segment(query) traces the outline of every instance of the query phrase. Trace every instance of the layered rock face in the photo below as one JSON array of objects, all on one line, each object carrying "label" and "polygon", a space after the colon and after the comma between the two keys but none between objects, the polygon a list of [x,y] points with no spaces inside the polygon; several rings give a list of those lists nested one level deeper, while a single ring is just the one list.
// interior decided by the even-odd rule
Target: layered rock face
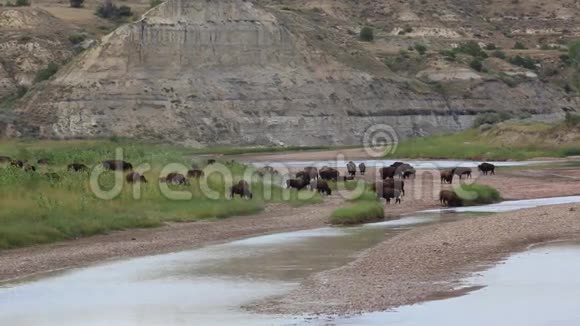
[{"label": "layered rock face", "polygon": [[407,81],[385,71],[358,68],[352,61],[363,60],[370,62],[376,59],[359,53],[331,54],[314,36],[295,29],[279,13],[242,0],[170,0],[146,13],[142,20],[123,26],[103,39],[101,45],[89,50],[63,69],[48,83],[28,95],[18,111],[21,118],[15,128],[17,135],[41,137],[103,137],[112,135],[160,140],[193,145],[231,144],[250,145],[312,145],[359,144],[366,129],[375,124],[390,124],[402,137],[460,130],[471,126],[476,113],[494,110],[532,113],[546,119],[559,118],[572,104],[562,99],[560,94],[539,82],[529,82],[511,88],[499,81],[490,80],[476,85],[469,93],[455,96],[432,90],[417,90]]}]

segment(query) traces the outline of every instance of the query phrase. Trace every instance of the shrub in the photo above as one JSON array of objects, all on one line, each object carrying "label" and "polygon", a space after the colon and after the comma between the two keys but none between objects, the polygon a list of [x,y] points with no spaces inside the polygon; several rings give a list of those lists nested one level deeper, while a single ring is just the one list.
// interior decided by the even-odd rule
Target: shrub
[{"label": "shrub", "polygon": [[118,20],[133,15],[130,7],[123,5],[119,7],[114,4],[109,0],[106,0],[104,3],[100,4],[95,13],[98,16],[102,18],[114,20]]},{"label": "shrub", "polygon": [[70,6],[72,8],[79,8],[83,7],[84,0],[69,0]]},{"label": "shrub", "polygon": [[423,44],[419,43],[416,43],[414,46],[415,50],[417,50],[417,51],[420,55],[424,55],[427,51],[427,47]]},{"label": "shrub", "polygon": [[36,83],[47,80],[50,78],[58,71],[59,67],[56,63],[51,62],[44,68],[38,71],[36,74],[34,81]]},{"label": "shrub", "polygon": [[580,148],[576,147],[574,148],[567,148],[563,150],[562,151],[563,155],[566,156],[580,156]]},{"label": "shrub", "polygon": [[483,70],[483,66],[482,61],[478,58],[474,58],[470,63],[470,67],[475,70],[479,72],[480,72]]},{"label": "shrub", "polygon": [[82,33],[74,33],[69,36],[69,40],[72,44],[76,45],[81,43],[82,42],[86,39],[86,34]]},{"label": "shrub", "polygon": [[486,45],[485,48],[487,50],[496,50],[497,48],[495,44],[494,43],[490,43]]},{"label": "shrub", "polygon": [[514,49],[523,50],[528,48],[520,41],[516,41],[516,43],[514,45]]},{"label": "shrub", "polygon": [[580,40],[576,40],[578,41],[572,42],[569,46],[568,54],[569,60],[571,65],[578,66],[580,65]]},{"label": "shrub", "polygon": [[371,222],[384,219],[384,212],[383,205],[377,201],[361,201],[351,206],[337,209],[331,214],[330,223],[336,225],[353,225]]},{"label": "shrub", "polygon": [[561,54],[559,58],[562,64],[562,65],[566,66],[570,66],[572,65],[572,61],[569,55],[567,54]]},{"label": "shrub", "polygon": [[495,112],[488,112],[490,113],[478,114],[477,116],[475,120],[474,119],[473,127],[476,128],[480,126],[485,124],[492,125],[508,120],[512,117],[509,113],[503,112],[499,113]]},{"label": "shrub", "polygon": [[482,50],[478,43],[474,41],[467,41],[469,42],[462,43],[459,47],[454,50],[458,52],[458,53],[462,53],[470,55],[474,57],[485,58],[489,57],[488,56],[486,52]]},{"label": "shrub", "polygon": [[163,0],[150,0],[150,8],[153,8],[161,4],[162,2],[163,4]]},{"label": "shrub", "polygon": [[486,204],[490,204],[498,202],[501,200],[501,196],[498,190],[492,187],[486,185],[476,184],[472,184],[468,185],[464,185],[454,190],[457,195],[461,198],[463,206],[468,206]]},{"label": "shrub", "polygon": [[504,52],[500,50],[497,50],[492,53],[492,56],[500,59],[506,59],[506,55],[505,52]]},{"label": "shrub", "polygon": [[15,4],[13,5],[16,7],[21,7],[30,6],[30,4],[29,0],[16,0]]},{"label": "shrub", "polygon": [[374,32],[372,28],[368,27],[365,27],[361,29],[359,37],[361,41],[370,42],[374,40]]},{"label": "shrub", "polygon": [[443,57],[444,55],[445,60],[453,62],[456,61],[456,52],[452,50],[444,50],[440,51],[440,53]]},{"label": "shrub", "polygon": [[528,56],[524,57],[517,55],[517,56],[510,58],[509,62],[514,65],[523,67],[530,70],[536,70],[536,61]]},{"label": "shrub", "polygon": [[575,127],[580,125],[580,116],[567,112],[565,116],[565,122],[566,126],[571,127]]}]

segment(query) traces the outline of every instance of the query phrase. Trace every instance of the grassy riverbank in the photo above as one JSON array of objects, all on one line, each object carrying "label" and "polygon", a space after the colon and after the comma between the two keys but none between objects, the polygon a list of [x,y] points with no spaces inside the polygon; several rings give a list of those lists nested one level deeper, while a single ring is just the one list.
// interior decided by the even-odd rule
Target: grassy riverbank
[{"label": "grassy riverbank", "polygon": [[[0,154],[35,163],[37,159],[46,158],[51,162],[47,167],[38,167],[37,172],[25,172],[20,169],[4,166],[0,168],[0,249],[12,248],[76,238],[130,228],[155,227],[167,222],[182,222],[254,214],[262,211],[267,203],[286,203],[296,206],[318,203],[323,199],[310,192],[289,191],[276,186],[267,186],[257,177],[253,175],[251,182],[254,196],[252,200],[230,199],[228,194],[229,184],[241,179],[247,167],[231,161],[224,165],[228,172],[226,176],[211,172],[211,167],[206,167],[206,177],[200,181],[192,180],[190,185],[170,186],[169,190],[182,192],[184,199],[172,199],[173,195],[163,191],[157,181],[159,177],[173,171],[191,166],[192,162],[184,158],[190,149],[173,146],[130,144],[124,141],[40,141],[34,142],[0,141]],[[151,167],[143,173],[150,183],[135,186],[126,184],[120,175],[122,188],[117,196],[110,200],[99,199],[91,187],[88,173],[66,172],[66,164],[73,162],[83,163],[91,168],[106,159],[114,159],[117,149],[123,149],[123,159],[132,163],[136,169]],[[114,189],[115,173],[103,172],[96,183],[104,190]],[[44,173],[57,173],[61,180],[50,180]],[[165,171],[161,172],[167,164],[178,164]],[[197,165],[204,168],[205,163],[198,160]]]},{"label": "grassy riverbank", "polygon": [[417,158],[450,159],[495,160],[523,160],[541,157],[562,157],[574,155],[580,155],[580,131],[577,125],[571,125],[564,122],[556,124],[532,123],[505,123],[499,124],[486,131],[472,129],[454,134],[434,136],[410,139],[399,144],[396,151],[386,156],[394,158]]}]

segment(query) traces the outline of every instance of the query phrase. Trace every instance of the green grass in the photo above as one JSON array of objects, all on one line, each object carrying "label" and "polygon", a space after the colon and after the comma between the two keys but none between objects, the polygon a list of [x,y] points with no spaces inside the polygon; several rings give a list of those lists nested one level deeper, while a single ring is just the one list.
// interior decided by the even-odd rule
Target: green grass
[{"label": "green grass", "polygon": [[[12,167],[0,167],[0,249],[5,249],[53,242],[132,228],[156,227],[168,222],[184,222],[211,219],[218,219],[259,213],[269,203],[284,203],[294,206],[315,204],[323,201],[319,195],[309,191],[298,192],[284,189],[277,186],[267,186],[255,175],[251,181],[254,196],[252,200],[230,199],[226,189],[229,183],[239,181],[246,167],[237,163],[227,163],[227,168],[232,174],[232,180],[226,180],[218,174],[211,174],[209,168],[205,166],[207,186],[218,193],[217,198],[211,199],[205,196],[199,181],[191,180],[191,186],[169,186],[173,190],[190,192],[188,200],[173,200],[166,198],[156,181],[161,174],[161,167],[168,163],[178,163],[188,167],[192,162],[185,157],[191,150],[174,146],[139,144],[116,139],[111,140],[43,141],[0,141],[0,155],[7,155],[19,159],[27,159],[33,162],[40,158],[48,158],[52,163],[46,168],[42,167],[35,173],[28,173]],[[136,166],[146,163],[152,165],[151,169],[143,173],[150,182],[140,186],[140,197],[134,198],[134,187],[124,183],[120,194],[111,200],[100,200],[91,190],[88,174],[66,172],[66,164],[74,161],[93,166],[105,159],[112,159],[118,146],[124,149],[124,159]],[[104,190],[113,188],[115,177],[114,172],[104,172],[97,182]],[[62,177],[60,181],[52,181],[43,176],[44,172],[56,172]]]},{"label": "green grass", "polygon": [[383,207],[377,199],[371,201],[365,200],[357,201],[353,204],[347,207],[339,208],[331,214],[330,222],[334,225],[354,225],[376,221],[384,218],[384,211]]},{"label": "green grass", "polygon": [[[554,126],[542,124],[530,124],[528,125],[509,125],[486,132],[482,132],[472,129],[454,134],[410,139],[401,143],[395,152],[387,155],[387,157],[400,158],[461,159],[484,160],[523,160],[541,157],[564,157],[570,155],[577,155],[579,146],[573,146],[576,144],[567,144],[555,145],[546,141],[556,139],[555,134],[562,131],[558,126]],[[529,136],[518,142],[509,143],[514,134],[522,137]]]},{"label": "green grass", "polygon": [[486,185],[476,184],[469,185],[462,185],[461,187],[454,189],[455,193],[462,199],[462,204],[465,206],[482,205],[496,203],[501,201],[501,196],[498,190],[492,187]]},{"label": "green grass", "polygon": [[280,146],[278,147],[265,146],[261,147],[216,147],[196,149],[193,149],[189,152],[194,155],[238,155],[249,154],[274,153],[300,151],[332,150],[339,149],[357,148],[361,146]]}]

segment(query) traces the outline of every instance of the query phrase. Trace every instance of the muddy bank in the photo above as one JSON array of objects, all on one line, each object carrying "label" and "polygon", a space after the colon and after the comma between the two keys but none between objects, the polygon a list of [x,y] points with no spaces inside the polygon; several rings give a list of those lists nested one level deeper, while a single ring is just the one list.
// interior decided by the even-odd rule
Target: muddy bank
[{"label": "muddy bank", "polygon": [[386,241],[367,251],[356,261],[346,266],[317,274],[303,283],[300,288],[285,296],[257,304],[250,308],[258,311],[272,313],[345,314],[373,311],[380,311],[399,306],[452,295],[454,290],[461,280],[472,272],[480,270],[531,244],[547,241],[580,239],[580,204],[542,207],[424,227],[409,231]]}]

